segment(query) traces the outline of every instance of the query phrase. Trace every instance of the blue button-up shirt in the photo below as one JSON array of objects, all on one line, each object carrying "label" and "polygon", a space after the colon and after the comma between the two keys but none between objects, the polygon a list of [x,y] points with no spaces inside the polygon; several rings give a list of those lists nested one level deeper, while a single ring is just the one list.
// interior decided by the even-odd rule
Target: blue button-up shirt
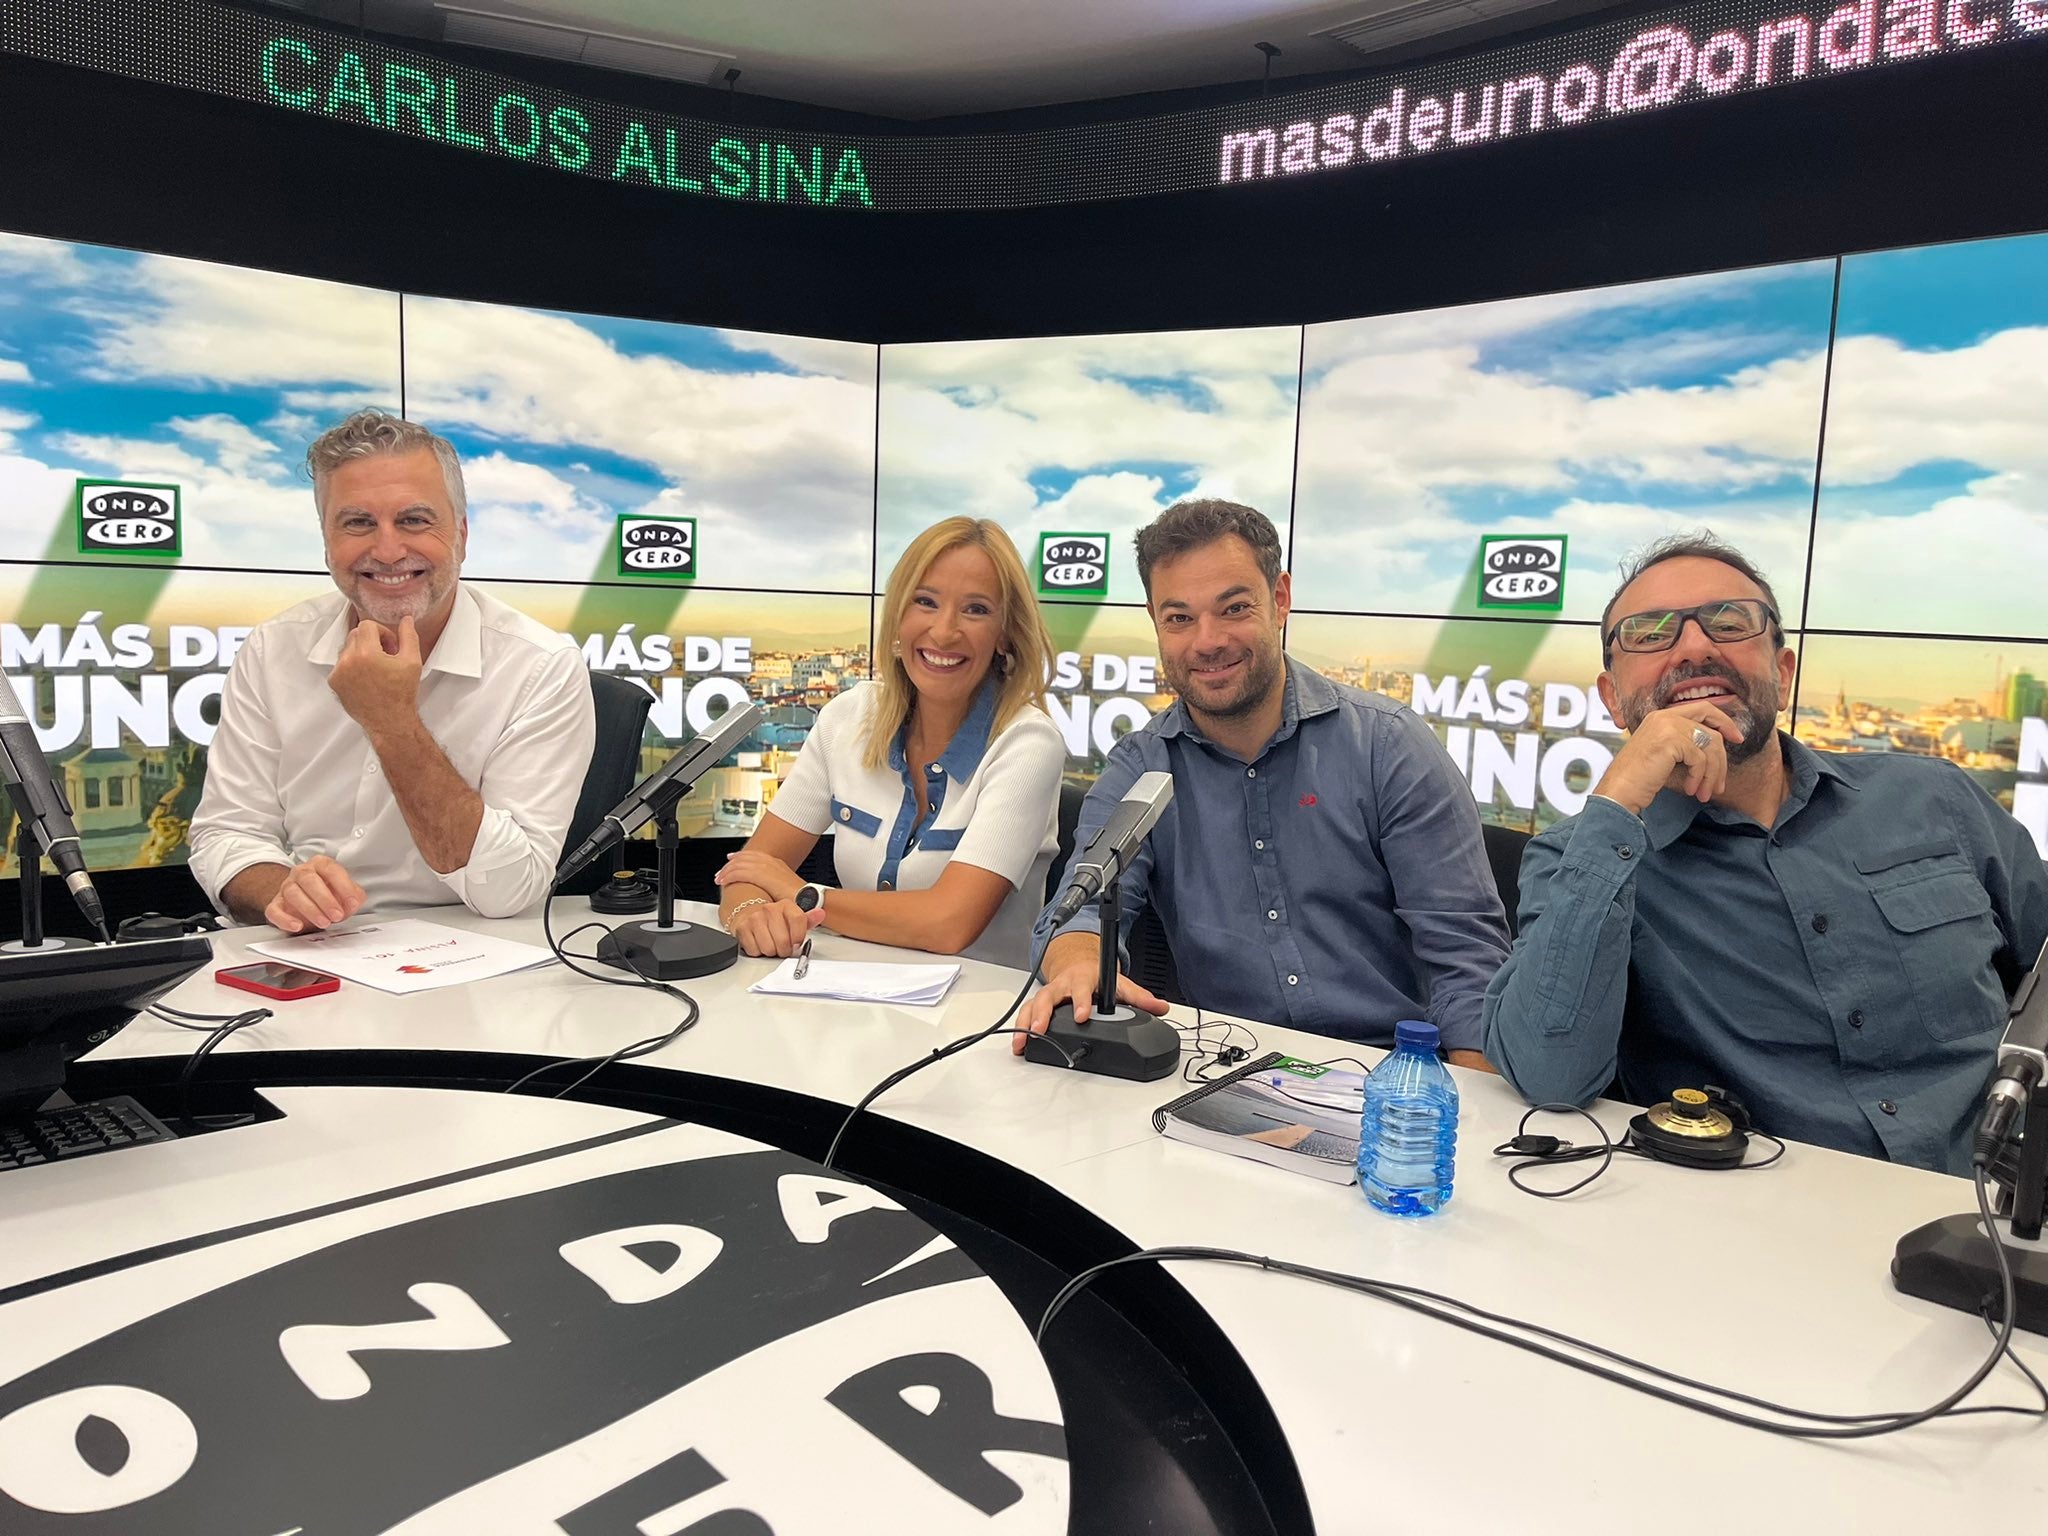
[{"label": "blue button-up shirt", "polygon": [[1961,1173],[2011,991],[2048,936],[2048,874],[2026,831],[1959,769],[1938,760],[1891,754],[1822,755],[1780,735],[1792,789],[1772,828],[1666,789],[1638,817],[1600,797],[1532,840],[1522,864],[1519,939],[1486,996],[1487,1055],[1531,1102],[1590,1100],[1617,1078],[1627,1100],[1654,1103],[1679,1087],[1721,1084],[1743,1099],[1764,1131],[1906,1163]]},{"label": "blue button-up shirt", "polygon": [[[1075,843],[1077,856],[1140,774],[1163,769],[1174,775],[1174,800],[1122,878],[1123,908],[1132,914],[1148,901],[1158,910],[1189,998],[1209,1010],[1385,1045],[1399,1019],[1436,1022],[1445,1048],[1478,1049],[1482,988],[1508,951],[1504,912],[1487,863],[1474,798],[1427,725],[1393,700],[1337,684],[1289,660],[1281,727],[1248,762],[1204,739],[1180,701],[1114,746],[1081,814]],[[1096,913],[1086,909],[1059,931],[1098,931]],[[1037,921],[1036,942],[1050,938],[1049,907]]]}]

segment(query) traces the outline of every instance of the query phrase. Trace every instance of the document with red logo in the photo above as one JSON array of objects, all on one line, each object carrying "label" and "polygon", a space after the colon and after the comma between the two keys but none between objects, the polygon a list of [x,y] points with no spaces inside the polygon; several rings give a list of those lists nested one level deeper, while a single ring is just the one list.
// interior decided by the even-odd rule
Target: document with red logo
[{"label": "document with red logo", "polygon": [[338,930],[282,938],[250,945],[255,953],[321,971],[386,992],[402,995],[439,989],[519,971],[552,960],[551,952],[541,947],[413,919],[397,919]]}]

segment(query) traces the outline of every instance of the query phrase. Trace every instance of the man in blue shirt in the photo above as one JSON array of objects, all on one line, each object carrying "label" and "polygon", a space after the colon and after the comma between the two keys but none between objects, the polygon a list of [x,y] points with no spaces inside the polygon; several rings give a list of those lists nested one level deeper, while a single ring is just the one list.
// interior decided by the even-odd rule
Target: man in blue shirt
[{"label": "man in blue shirt", "polygon": [[1521,866],[1519,931],[1513,954],[1486,991],[1487,1055],[1530,1102],[1588,1102],[1618,1077],[1623,1098],[1649,1104],[1684,1086],[1724,1085],[1745,1102],[1764,1131],[1866,1155],[1961,1173],[2011,991],[2048,936],[2048,874],[2026,831],[1953,764],[1903,754],[1818,754],[1775,729],[1795,668],[1769,584],[1740,553],[1707,534],[1664,540],[1634,561],[1603,618],[1602,700],[1631,735],[1578,813],[1533,839]]},{"label": "man in blue shirt", "polygon": [[[1484,852],[1475,802],[1440,745],[1419,717],[1390,699],[1333,683],[1284,657],[1281,632],[1292,600],[1274,525],[1256,510],[1220,500],[1179,502],[1137,534],[1138,561],[1174,705],[1113,748],[1080,816],[1075,848],[1083,849],[1133,782],[1148,770],[1172,772],[1175,799],[1120,882],[1127,911],[1150,902],[1160,914],[1187,994],[1205,1009],[1385,1045],[1401,1018],[1434,1021],[1451,1061],[1480,1067],[1482,988],[1507,953],[1505,916]],[[1101,953],[1096,913],[1087,909],[1052,936],[1049,907],[1036,928],[1047,983],[1022,1012],[1023,1026],[1042,1032],[1055,1005],[1071,1000],[1084,1023]],[[1160,1014],[1167,1005],[1120,975],[1118,998]]]}]

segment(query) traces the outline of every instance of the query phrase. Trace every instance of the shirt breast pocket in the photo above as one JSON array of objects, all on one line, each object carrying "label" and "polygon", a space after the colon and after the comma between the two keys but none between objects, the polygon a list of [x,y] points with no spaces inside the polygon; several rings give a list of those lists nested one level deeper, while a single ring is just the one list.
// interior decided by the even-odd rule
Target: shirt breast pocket
[{"label": "shirt breast pocket", "polygon": [[852,832],[871,837],[876,835],[881,827],[881,820],[879,816],[834,798],[831,803],[831,817],[835,830]]},{"label": "shirt breast pocket", "polygon": [[1885,922],[1927,1032],[1936,1039],[1950,1040],[1981,1032],[1996,1022],[2003,1010],[2003,991],[1992,963],[2002,941],[1988,892],[1952,842],[1863,855],[1855,861]]}]

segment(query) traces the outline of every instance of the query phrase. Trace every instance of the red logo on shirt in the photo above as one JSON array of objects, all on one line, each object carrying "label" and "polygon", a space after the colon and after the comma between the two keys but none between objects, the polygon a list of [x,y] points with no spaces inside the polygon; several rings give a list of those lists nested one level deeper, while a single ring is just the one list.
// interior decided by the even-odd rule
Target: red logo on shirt
[{"label": "red logo on shirt", "polygon": [[1300,807],[1306,808],[1315,806],[1318,802],[1317,797],[1314,793],[1309,793],[1302,796],[1298,802]]}]

